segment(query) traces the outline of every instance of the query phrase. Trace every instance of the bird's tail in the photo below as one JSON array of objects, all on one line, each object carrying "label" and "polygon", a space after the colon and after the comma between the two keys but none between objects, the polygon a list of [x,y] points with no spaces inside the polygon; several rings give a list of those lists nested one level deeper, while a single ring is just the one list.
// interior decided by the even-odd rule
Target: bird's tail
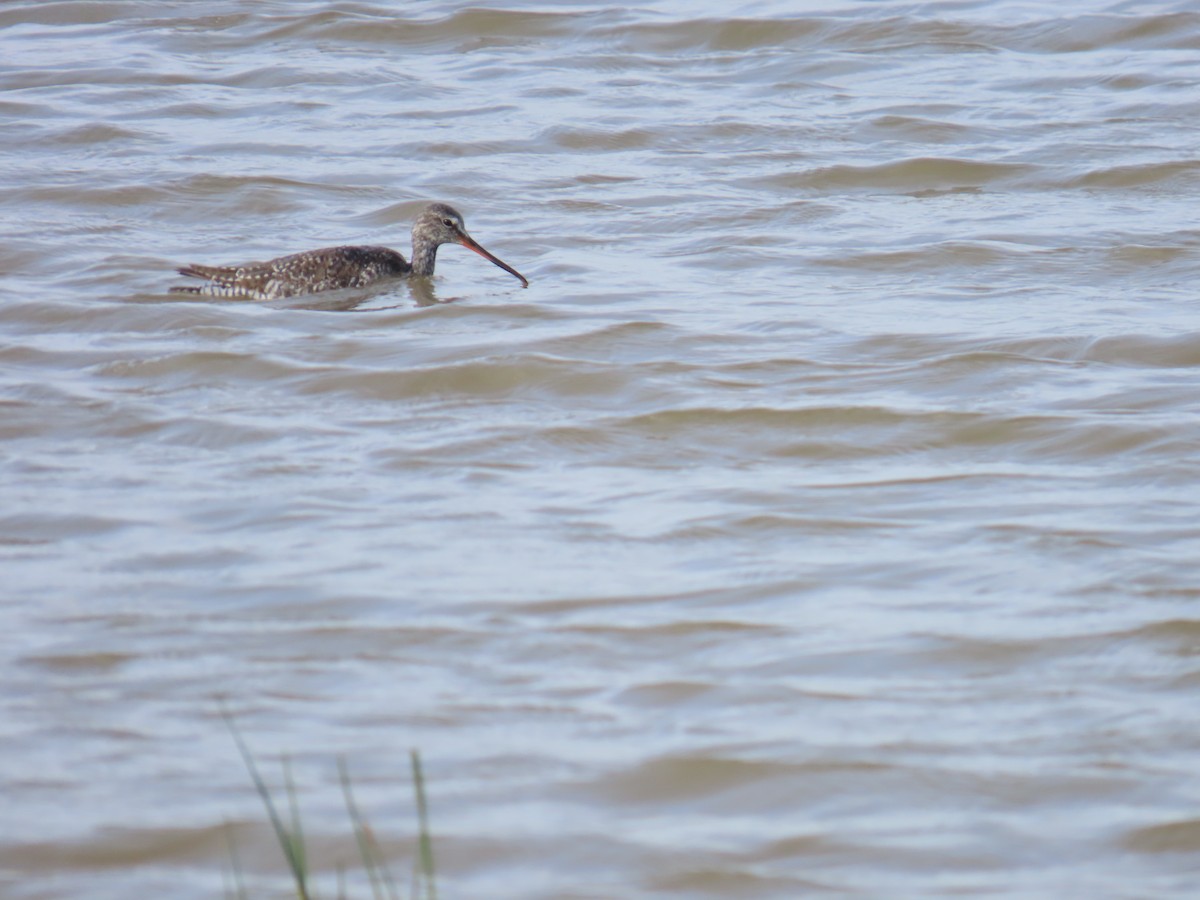
[{"label": "bird's tail", "polygon": [[224,280],[234,275],[237,270],[226,267],[205,266],[192,264],[177,269],[178,274],[185,276],[217,281]]},{"label": "bird's tail", "polygon": [[[203,272],[198,268],[194,266],[186,266],[177,269],[178,274],[189,277],[206,278],[212,277]],[[169,289],[171,293],[202,294],[204,290],[203,286],[185,285],[180,286],[173,286]]]},{"label": "bird's tail", "polygon": [[238,278],[239,269],[235,267],[208,266],[192,264],[176,269],[180,275],[206,280],[202,285],[190,285],[172,286],[169,292],[193,294],[230,299],[248,299],[257,300],[270,299],[269,295],[256,284],[241,283]]}]

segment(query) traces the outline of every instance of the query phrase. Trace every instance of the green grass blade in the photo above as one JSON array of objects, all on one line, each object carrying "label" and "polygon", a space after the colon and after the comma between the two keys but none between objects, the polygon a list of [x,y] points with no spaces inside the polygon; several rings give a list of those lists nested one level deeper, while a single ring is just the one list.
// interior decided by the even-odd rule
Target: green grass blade
[{"label": "green grass blade", "polygon": [[389,900],[399,900],[393,880],[382,860],[382,854],[368,824],[360,811],[354,798],[347,767],[344,758],[338,760],[339,775],[347,811],[352,823],[358,849],[369,879],[375,900],[383,900],[385,891]]},{"label": "green grass blade", "polygon": [[415,750],[409,750],[416,798],[419,830],[419,865],[425,896],[429,900],[437,900],[435,867],[424,779],[419,752]]},{"label": "green grass blade", "polygon": [[294,781],[292,775],[290,758],[285,756],[283,762],[285,789],[288,798],[291,822],[291,830],[289,835],[300,870],[307,873],[308,869],[306,848]]},{"label": "green grass blade", "polygon": [[227,822],[225,832],[230,860],[234,892],[232,896],[237,900],[248,900],[243,878],[241,865],[233,835],[233,829],[231,824]]},{"label": "green grass blade", "polygon": [[256,789],[268,813],[272,826],[295,882],[298,896],[302,900],[312,900],[307,885],[307,872],[304,866],[304,855],[302,850],[298,852],[296,842],[285,826],[268,789],[258,770],[251,753],[227,710],[222,709],[222,713],[241,755]]}]

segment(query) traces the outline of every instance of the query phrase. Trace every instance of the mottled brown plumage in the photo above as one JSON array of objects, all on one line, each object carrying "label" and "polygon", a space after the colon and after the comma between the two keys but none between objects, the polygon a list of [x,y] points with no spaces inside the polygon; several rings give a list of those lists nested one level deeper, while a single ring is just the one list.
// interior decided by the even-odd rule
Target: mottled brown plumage
[{"label": "mottled brown plumage", "polygon": [[447,204],[433,203],[423,210],[412,227],[413,258],[410,264],[398,251],[376,246],[344,246],[320,249],[281,257],[265,262],[234,266],[188,265],[177,270],[182,275],[205,279],[208,283],[198,286],[176,286],[172,291],[235,299],[271,300],[324,291],[366,287],[383,280],[409,276],[423,277],[433,275],[438,246],[447,243],[456,243],[469,248],[516,277],[527,287],[529,282],[522,275],[479,245],[466,231],[461,214]]}]

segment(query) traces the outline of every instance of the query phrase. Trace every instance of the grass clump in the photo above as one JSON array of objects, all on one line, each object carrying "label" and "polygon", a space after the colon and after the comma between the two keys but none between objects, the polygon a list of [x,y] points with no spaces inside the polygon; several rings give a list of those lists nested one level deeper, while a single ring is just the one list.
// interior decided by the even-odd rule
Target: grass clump
[{"label": "grass clump", "polygon": [[[298,900],[315,900],[302,822],[289,760],[284,758],[284,790],[287,800],[286,818],[262,776],[254,757],[229,712],[221,711],[266,812],[292,878]],[[352,782],[345,761],[339,759],[338,770],[343,799],[352,827],[359,858],[369,883],[374,900],[403,900],[385,863],[382,850],[354,797]],[[435,866],[424,777],[419,751],[411,750],[410,757],[418,824],[418,849],[412,877],[410,900],[437,900]],[[229,851],[235,884],[232,897],[246,898],[237,849],[231,839]],[[345,898],[343,874],[340,870],[337,897]]]}]

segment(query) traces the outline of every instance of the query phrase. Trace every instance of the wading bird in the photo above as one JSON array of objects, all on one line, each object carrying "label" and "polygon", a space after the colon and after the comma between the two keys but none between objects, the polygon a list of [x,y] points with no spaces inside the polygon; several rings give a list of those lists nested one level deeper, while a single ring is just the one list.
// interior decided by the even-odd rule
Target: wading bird
[{"label": "wading bird", "polygon": [[263,262],[234,266],[189,265],[177,270],[181,275],[204,279],[206,284],[173,287],[171,291],[234,299],[271,300],[318,292],[365,287],[385,280],[406,277],[425,277],[433,275],[438,247],[448,243],[459,244],[472,250],[517,278],[527,287],[528,280],[513,268],[486,250],[467,233],[461,214],[446,203],[432,203],[417,217],[412,229],[412,260],[410,264],[400,252],[380,246],[340,246],[298,253]]}]

